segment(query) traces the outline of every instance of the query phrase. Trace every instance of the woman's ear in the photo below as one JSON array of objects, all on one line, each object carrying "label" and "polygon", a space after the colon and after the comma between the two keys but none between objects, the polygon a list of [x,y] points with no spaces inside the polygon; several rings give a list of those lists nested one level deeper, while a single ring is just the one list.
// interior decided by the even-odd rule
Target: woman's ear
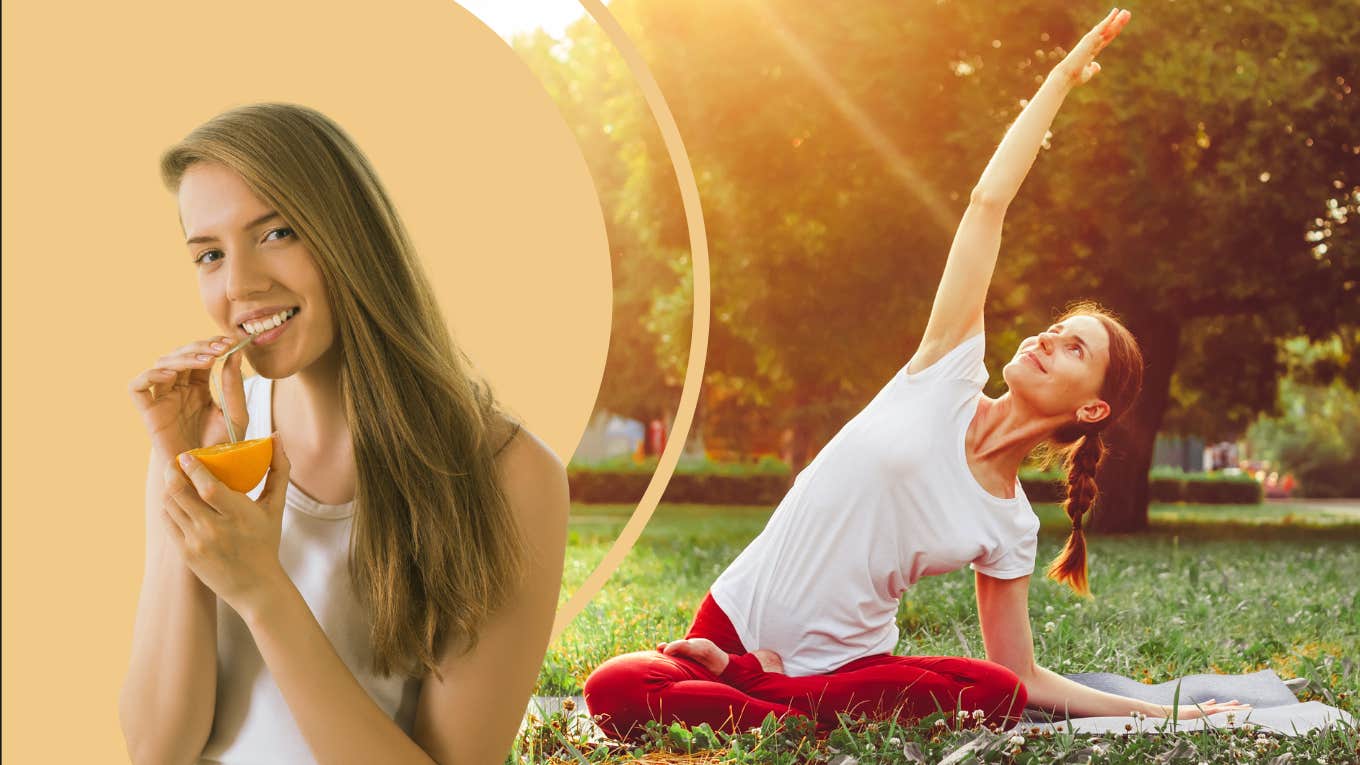
[{"label": "woman's ear", "polygon": [[1103,400],[1097,399],[1084,405],[1078,409],[1076,414],[1078,422],[1086,423],[1090,424],[1100,422],[1110,415],[1110,406]]}]

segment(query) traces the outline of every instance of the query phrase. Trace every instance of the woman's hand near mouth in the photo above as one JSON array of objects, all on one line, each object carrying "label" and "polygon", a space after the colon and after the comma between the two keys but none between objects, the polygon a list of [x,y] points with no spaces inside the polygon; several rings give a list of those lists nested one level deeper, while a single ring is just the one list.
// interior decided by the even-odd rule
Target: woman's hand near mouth
[{"label": "woman's hand near mouth", "polygon": [[[226,423],[209,390],[209,374],[216,359],[231,347],[232,338],[217,336],[185,345],[163,356],[129,383],[130,396],[140,412],[153,444],[164,457],[171,457],[185,450],[225,442],[228,438]],[[223,402],[237,433],[244,433],[249,420],[246,409],[241,363],[242,354],[238,352],[227,359],[222,369]]]}]

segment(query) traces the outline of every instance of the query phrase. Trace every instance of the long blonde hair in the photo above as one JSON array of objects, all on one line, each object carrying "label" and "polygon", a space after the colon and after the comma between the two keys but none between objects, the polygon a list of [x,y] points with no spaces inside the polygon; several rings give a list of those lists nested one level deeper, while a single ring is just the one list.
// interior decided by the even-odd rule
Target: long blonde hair
[{"label": "long blonde hair", "polygon": [[463,651],[471,648],[487,615],[502,604],[523,570],[522,533],[512,517],[497,473],[496,452],[505,440],[507,419],[485,381],[471,377],[471,363],[453,342],[400,218],[366,158],[340,127],[314,109],[269,102],[232,109],[201,125],[161,157],[161,176],[168,189],[176,192],[186,168],[200,161],[220,163],[239,173],[251,189],[286,220],[311,252],[324,278],[341,360],[340,387],[357,467],[357,488],[350,554],[351,583],[370,615],[373,670],[381,674],[435,672],[440,649],[449,641]]}]

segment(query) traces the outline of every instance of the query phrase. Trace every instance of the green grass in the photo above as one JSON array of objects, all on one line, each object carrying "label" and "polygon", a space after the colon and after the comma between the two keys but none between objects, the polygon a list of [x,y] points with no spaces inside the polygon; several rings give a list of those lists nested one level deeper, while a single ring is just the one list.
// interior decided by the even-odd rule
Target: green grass
[{"label": "green grass", "polygon": [[[1271,506],[1158,505],[1151,512],[1152,532],[1135,536],[1095,536],[1089,540],[1092,600],[1085,600],[1036,573],[1029,599],[1039,663],[1060,672],[1110,671],[1154,683],[1197,672],[1239,673],[1271,668],[1283,677],[1307,677],[1311,685],[1304,695],[1360,715],[1360,523],[1343,515]],[[588,672],[607,658],[681,636],[710,583],[764,525],[771,509],[662,505],[619,570],[549,651],[535,693],[543,695],[577,695]],[[972,574],[967,569],[921,580],[905,595],[897,616],[903,636],[896,653],[984,656],[976,615]],[[574,506],[563,598],[575,590],[604,555],[632,507]],[[894,738],[923,747],[929,762],[933,746],[961,745],[965,732],[942,735],[926,722],[914,728],[846,726],[840,751],[848,753],[887,730],[875,752]],[[1360,756],[1360,733],[1353,730],[1284,741],[1286,749],[1252,750],[1266,761],[1287,750],[1299,761],[1341,747],[1340,763]],[[1042,522],[1038,571],[1059,551],[1068,526],[1057,505],[1037,505]],[[1092,738],[1079,736],[1068,742],[1034,739],[1026,751],[1045,754],[1038,762],[1092,747]],[[751,759],[744,753],[757,744],[716,735],[713,746],[729,761],[783,762],[779,757]],[[706,732],[657,730],[652,749],[684,751]],[[1105,753],[1113,762],[1141,762],[1154,752],[1117,738]],[[570,740],[570,723],[560,718],[531,729],[528,739]],[[834,740],[808,744],[807,759],[833,745]],[[1248,758],[1214,760],[1212,752],[1197,750],[1200,760],[1246,762]],[[873,757],[861,747],[857,758]],[[537,753],[551,750],[525,744]]]}]

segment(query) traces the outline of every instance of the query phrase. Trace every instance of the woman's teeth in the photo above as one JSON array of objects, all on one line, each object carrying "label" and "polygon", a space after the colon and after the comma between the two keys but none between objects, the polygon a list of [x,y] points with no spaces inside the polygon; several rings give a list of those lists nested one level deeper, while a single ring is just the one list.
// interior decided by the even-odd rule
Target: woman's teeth
[{"label": "woman's teeth", "polygon": [[297,308],[291,308],[280,312],[272,316],[262,320],[245,322],[240,325],[248,334],[255,335],[278,326],[296,314],[298,310]]}]

